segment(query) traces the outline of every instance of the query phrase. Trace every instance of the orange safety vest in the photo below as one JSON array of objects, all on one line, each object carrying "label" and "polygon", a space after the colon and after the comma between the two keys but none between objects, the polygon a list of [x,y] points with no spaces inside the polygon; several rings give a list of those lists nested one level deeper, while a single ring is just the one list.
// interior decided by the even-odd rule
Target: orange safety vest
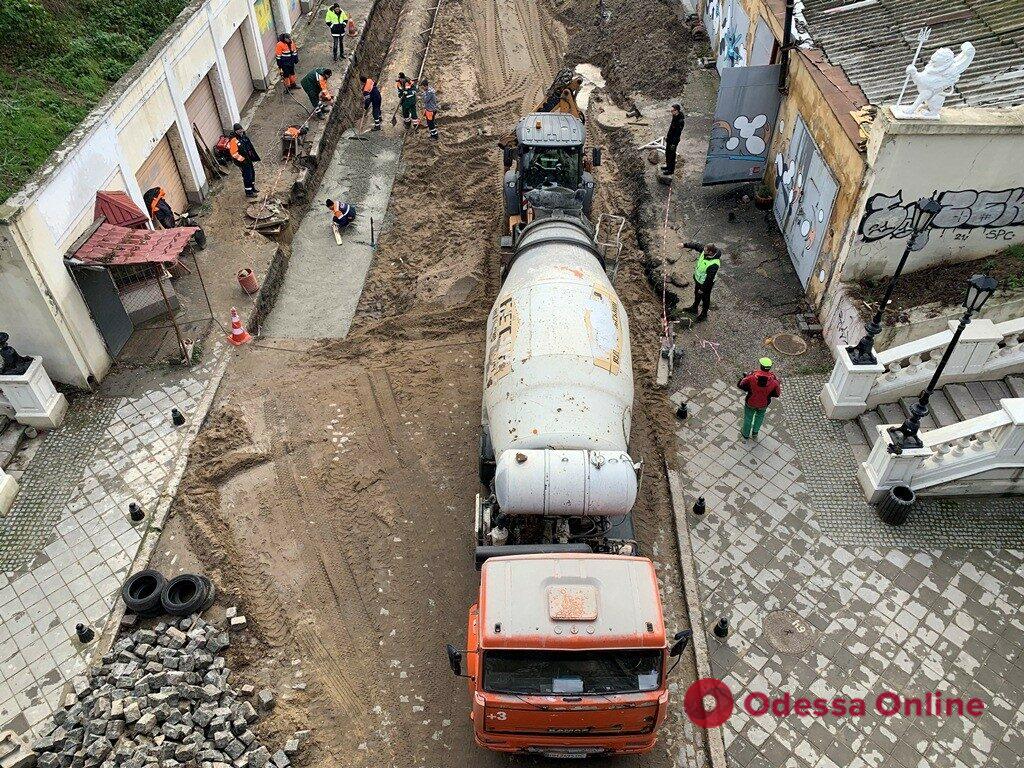
[{"label": "orange safety vest", "polygon": [[375,83],[373,79],[368,78],[364,84],[362,93],[366,94],[371,92],[375,86]]},{"label": "orange safety vest", "polygon": [[243,163],[246,159],[239,151],[239,145],[237,137],[232,136],[229,141],[228,150],[230,155],[236,160]]},{"label": "orange safety vest", "polygon": [[321,91],[321,100],[330,100],[332,97],[327,78],[321,75],[318,75],[318,81]]},{"label": "orange safety vest", "polygon": [[160,203],[165,197],[165,192],[162,187],[158,187],[158,193],[153,199],[150,204],[150,210],[151,214],[155,216]]},{"label": "orange safety vest", "polygon": [[279,58],[282,56],[293,54],[297,52],[293,41],[291,44],[279,40],[275,48],[275,58]]}]

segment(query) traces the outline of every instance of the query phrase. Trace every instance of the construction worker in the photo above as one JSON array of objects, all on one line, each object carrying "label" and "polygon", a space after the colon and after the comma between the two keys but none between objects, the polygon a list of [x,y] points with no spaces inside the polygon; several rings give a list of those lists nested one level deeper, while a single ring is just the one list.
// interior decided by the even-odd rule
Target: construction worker
[{"label": "construction worker", "polygon": [[752,372],[741,378],[738,383],[738,388],[747,393],[744,405],[744,413],[741,434],[744,439],[752,438],[757,439],[765,417],[766,410],[772,399],[781,396],[781,382],[772,370],[773,362],[770,358],[764,357],[759,360],[759,369]]},{"label": "construction worker", "polygon": [[417,102],[417,95],[416,82],[406,76],[404,72],[400,72],[396,84],[396,88],[404,126],[407,130],[412,127],[418,127],[419,123],[416,106]]},{"label": "construction worker", "polygon": [[423,101],[424,115],[431,139],[436,140],[440,137],[436,125],[436,115],[438,108],[437,95],[435,90],[429,83],[427,79],[423,79],[420,83],[421,93]]},{"label": "construction worker", "polygon": [[297,87],[295,73],[295,68],[299,59],[296,47],[290,35],[285,33],[280,35],[275,48],[275,57],[276,63],[280,70],[284,87],[289,90]]},{"label": "construction worker", "polygon": [[721,263],[721,251],[713,244],[703,244],[692,242],[686,242],[683,246],[699,253],[693,271],[694,287],[694,304],[683,311],[696,315],[695,322],[706,320],[710,305],[710,298],[715,279]]},{"label": "construction worker", "polygon": [[337,3],[333,3],[325,14],[325,21],[330,31],[332,38],[332,53],[334,62],[347,57],[344,51],[344,37],[346,33],[349,19],[349,14]]},{"label": "construction worker", "polygon": [[355,207],[347,203],[336,202],[328,198],[325,202],[326,207],[331,211],[332,217],[332,224],[339,232],[343,231],[346,227],[354,221],[356,214]]},{"label": "construction worker", "polygon": [[665,139],[665,163],[661,168],[662,175],[674,176],[677,150],[685,123],[685,118],[680,104],[673,104],[671,108],[671,121]]},{"label": "construction worker", "polygon": [[382,98],[378,87],[373,79],[360,75],[360,82],[362,87],[363,103],[364,113],[372,108],[374,124],[372,130],[377,131],[381,129],[382,114],[381,109]]},{"label": "construction worker", "polygon": [[166,195],[165,190],[161,187],[157,186],[147,190],[143,196],[151,217],[154,222],[158,222],[162,228],[167,229],[175,228],[176,224],[174,214],[169,204],[166,200]]},{"label": "construction worker", "polygon": [[255,186],[255,174],[254,163],[261,159],[240,123],[234,123],[228,146],[228,153],[236,165],[240,168],[246,197],[252,198],[257,196],[258,191]]},{"label": "construction worker", "polygon": [[314,109],[314,114],[325,112],[333,98],[329,84],[329,78],[333,75],[332,70],[325,68],[317,68],[306,74],[300,84],[307,95]]}]

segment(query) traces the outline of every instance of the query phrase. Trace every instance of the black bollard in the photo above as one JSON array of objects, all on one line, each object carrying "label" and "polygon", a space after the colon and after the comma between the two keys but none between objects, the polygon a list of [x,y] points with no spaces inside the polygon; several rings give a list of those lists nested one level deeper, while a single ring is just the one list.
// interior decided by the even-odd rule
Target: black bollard
[{"label": "black bollard", "polygon": [[134,522],[139,522],[143,520],[145,516],[144,511],[140,505],[137,502],[133,501],[129,503],[129,513],[130,519]]},{"label": "black bollard", "polygon": [[688,417],[688,407],[687,403],[683,402],[678,407],[675,414],[677,419],[684,420]]},{"label": "black bollard", "polygon": [[719,638],[723,638],[727,636],[729,632],[729,628],[728,619],[725,617],[721,617],[718,621],[713,630],[714,634]]},{"label": "black bollard", "polygon": [[185,418],[178,408],[172,408],[171,413],[172,422],[174,426],[181,426],[185,424]]},{"label": "black bollard", "polygon": [[86,643],[90,642],[94,639],[95,635],[94,631],[88,626],[81,623],[77,623],[75,629],[79,642]]},{"label": "black bollard", "polygon": [[699,516],[705,514],[706,510],[706,503],[704,497],[699,497],[693,506],[693,513]]}]

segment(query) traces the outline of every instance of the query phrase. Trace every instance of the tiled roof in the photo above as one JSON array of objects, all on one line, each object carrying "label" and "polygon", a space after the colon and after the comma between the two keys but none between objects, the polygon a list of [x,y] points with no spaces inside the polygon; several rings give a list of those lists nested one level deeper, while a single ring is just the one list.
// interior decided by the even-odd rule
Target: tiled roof
[{"label": "tiled roof", "polygon": [[99,191],[96,195],[96,200],[94,210],[94,218],[98,218],[102,215],[108,223],[120,226],[138,229],[145,228],[148,222],[148,217],[124,191]]},{"label": "tiled roof", "polygon": [[[917,64],[920,69],[934,50],[949,46],[956,54],[962,42],[971,42],[976,48],[976,57],[959,82],[956,91],[947,101],[947,105],[990,106],[1018,106],[1024,103],[1024,2],[1020,0],[847,0],[804,0],[804,14],[810,35],[832,63],[842,67],[851,82],[861,87],[873,104],[894,104],[904,83],[906,65],[910,63],[916,49],[918,31],[926,25],[932,29]],[[912,99],[917,93],[911,83],[907,93]]]},{"label": "tiled roof", "polygon": [[151,263],[172,263],[177,261],[197,228],[189,227],[153,231],[127,228],[102,222],[97,229],[69,258],[75,262],[105,266]]}]

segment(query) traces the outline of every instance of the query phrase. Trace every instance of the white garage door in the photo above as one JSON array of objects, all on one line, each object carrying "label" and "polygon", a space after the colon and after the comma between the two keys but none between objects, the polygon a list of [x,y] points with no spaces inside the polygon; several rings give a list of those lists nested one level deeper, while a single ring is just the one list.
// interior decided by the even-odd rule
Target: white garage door
[{"label": "white garage door", "polygon": [[223,127],[209,76],[202,79],[193,92],[185,101],[185,108],[191,125],[195,126],[206,145],[212,150],[221,134]]},{"label": "white garage door", "polygon": [[254,91],[253,81],[247,57],[241,26],[233,34],[225,44],[224,53],[233,91],[240,112]]},{"label": "white garage door", "polygon": [[173,210],[182,211],[188,208],[186,192],[169,140],[166,135],[156,146],[148,158],[136,173],[136,178],[143,192],[155,186],[162,186],[166,192],[166,199]]}]

